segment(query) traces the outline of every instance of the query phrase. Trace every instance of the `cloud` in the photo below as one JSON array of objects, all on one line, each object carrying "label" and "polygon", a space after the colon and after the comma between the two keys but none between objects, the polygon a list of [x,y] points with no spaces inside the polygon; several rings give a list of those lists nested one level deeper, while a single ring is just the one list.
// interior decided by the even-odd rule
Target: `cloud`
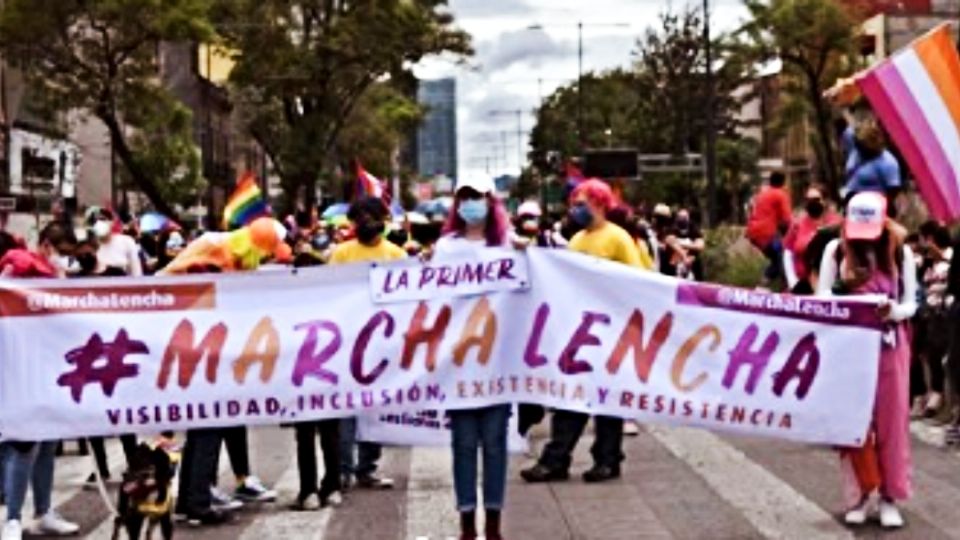
[{"label": "cloud", "polygon": [[451,11],[456,14],[458,18],[481,18],[511,16],[524,15],[529,15],[535,12],[534,8],[523,1],[519,0],[450,0],[450,7]]},{"label": "cloud", "polygon": [[495,111],[513,111],[519,109],[525,110],[532,109],[536,100],[536,96],[526,96],[506,91],[491,91],[476,101],[469,103],[470,109],[470,115],[468,121],[482,130],[489,129],[495,129],[505,122],[513,122],[507,125],[516,125],[515,117],[506,118],[490,114]]},{"label": "cloud", "polygon": [[568,58],[575,52],[572,44],[555,40],[543,30],[533,30],[521,29],[502,33],[496,41],[485,41],[477,45],[478,59],[482,69],[488,73],[506,70],[517,64],[527,64],[532,67],[538,68],[545,62],[559,58]]}]

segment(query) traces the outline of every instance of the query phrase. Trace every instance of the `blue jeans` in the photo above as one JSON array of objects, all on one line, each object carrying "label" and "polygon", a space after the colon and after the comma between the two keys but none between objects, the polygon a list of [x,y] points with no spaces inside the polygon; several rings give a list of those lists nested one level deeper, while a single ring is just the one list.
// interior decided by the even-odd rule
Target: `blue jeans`
[{"label": "blue jeans", "polygon": [[0,443],[0,503],[3,503],[5,490],[5,486],[4,482],[5,474],[6,460],[8,455],[9,443],[2,442],[4,443]]},{"label": "blue jeans", "polygon": [[57,444],[56,440],[36,443],[11,443],[7,450],[7,457],[4,464],[4,489],[7,505],[7,520],[21,520],[21,515],[28,488],[32,485],[34,500],[35,515],[42,516],[50,511],[53,486],[55,455]]},{"label": "blue jeans", "polygon": [[341,474],[351,476],[365,476],[373,474],[378,468],[377,464],[382,455],[382,446],[374,443],[356,440],[356,429],[357,423],[356,418],[345,418],[340,421]]},{"label": "blue jeans", "polygon": [[452,431],[452,442],[454,485],[459,512],[471,512],[477,509],[477,487],[478,467],[477,450],[480,446],[483,451],[483,489],[484,507],[489,510],[501,510],[504,503],[508,462],[507,438],[508,434],[508,421],[511,409],[511,405],[499,405],[490,407],[475,409],[450,411]]}]

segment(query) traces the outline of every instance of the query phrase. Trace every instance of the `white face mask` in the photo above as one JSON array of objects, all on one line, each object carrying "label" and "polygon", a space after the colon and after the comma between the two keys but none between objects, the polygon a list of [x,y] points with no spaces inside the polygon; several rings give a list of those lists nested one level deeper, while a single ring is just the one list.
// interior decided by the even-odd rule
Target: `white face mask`
[{"label": "white face mask", "polygon": [[112,229],[112,223],[108,221],[103,220],[99,220],[95,222],[93,227],[93,231],[95,235],[98,239],[105,239],[111,235]]},{"label": "white face mask", "polygon": [[67,274],[73,274],[79,272],[80,268],[78,263],[74,258],[58,254],[55,257],[53,263],[58,269]]}]

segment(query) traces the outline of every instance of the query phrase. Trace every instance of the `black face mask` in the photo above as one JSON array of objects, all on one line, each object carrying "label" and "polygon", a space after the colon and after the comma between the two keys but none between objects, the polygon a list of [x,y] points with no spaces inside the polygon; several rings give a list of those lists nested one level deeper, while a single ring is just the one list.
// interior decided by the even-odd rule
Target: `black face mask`
[{"label": "black face mask", "polygon": [[672,223],[672,219],[668,217],[657,215],[659,216],[654,216],[653,223],[654,221],[654,227],[658,230],[662,230],[666,229],[670,227]]},{"label": "black face mask", "polygon": [[825,210],[825,206],[823,202],[819,201],[808,201],[806,204],[805,209],[808,215],[813,218],[819,218],[824,214]]},{"label": "black face mask", "polygon": [[385,227],[384,223],[372,221],[374,222],[365,222],[358,224],[356,229],[357,239],[364,244],[368,244],[374,241],[375,239],[383,234]]},{"label": "black face mask", "polygon": [[82,273],[86,275],[92,274],[96,270],[98,261],[97,256],[92,253],[84,253],[76,256],[77,263],[79,264]]}]

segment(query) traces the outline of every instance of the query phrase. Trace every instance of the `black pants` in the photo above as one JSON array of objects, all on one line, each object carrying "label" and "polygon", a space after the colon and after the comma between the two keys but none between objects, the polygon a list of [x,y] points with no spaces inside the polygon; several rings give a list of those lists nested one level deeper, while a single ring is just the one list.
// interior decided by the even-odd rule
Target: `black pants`
[{"label": "black pants", "polygon": [[954,397],[960,396],[960,305],[955,304],[951,309],[948,315],[948,331],[951,338],[947,362],[947,372]]},{"label": "black pants", "polygon": [[[554,471],[564,471],[569,469],[572,459],[572,454],[590,418],[588,414],[558,410],[553,413],[551,424],[551,439],[545,448],[540,459],[540,464]],[[618,469],[625,456],[622,451],[623,429],[624,419],[604,416],[595,416],[596,435],[591,452],[596,465]]]},{"label": "black pants", "polygon": [[[105,480],[111,478],[110,469],[105,448],[105,441],[103,437],[93,437],[88,440],[93,452],[100,476]],[[128,468],[136,451],[138,443],[135,435],[121,435],[120,439]]]},{"label": "black pants", "polygon": [[[241,427],[224,428],[221,430],[223,434],[223,439],[234,475],[238,478],[244,478],[251,475],[251,470],[249,454],[248,436],[246,427],[240,426]],[[216,484],[216,476],[214,476],[212,483]]]},{"label": "black pants", "polygon": [[545,408],[539,405],[521,403],[518,406],[518,431],[522,436],[526,436],[530,429],[541,422],[545,418],[546,412]]},{"label": "black pants", "polygon": [[939,393],[943,393],[945,385],[945,376],[944,361],[950,351],[951,341],[951,330],[950,319],[947,311],[942,309],[926,310],[923,316],[925,320],[925,338],[923,343],[925,360],[930,374],[930,390]]},{"label": "black pants", "polygon": [[190,514],[205,512],[211,508],[211,491],[212,480],[216,479],[218,468],[220,448],[223,441],[224,430],[219,428],[192,430],[187,432],[185,445],[183,451],[179,487],[179,497],[177,501],[177,513]]},{"label": "black pants", "polygon": [[[318,493],[322,501],[332,493],[341,490],[340,419],[329,420],[300,423],[295,426],[300,487],[298,499],[302,500],[312,493]],[[319,435],[324,465],[324,476],[318,489],[318,478],[315,439]]]}]

